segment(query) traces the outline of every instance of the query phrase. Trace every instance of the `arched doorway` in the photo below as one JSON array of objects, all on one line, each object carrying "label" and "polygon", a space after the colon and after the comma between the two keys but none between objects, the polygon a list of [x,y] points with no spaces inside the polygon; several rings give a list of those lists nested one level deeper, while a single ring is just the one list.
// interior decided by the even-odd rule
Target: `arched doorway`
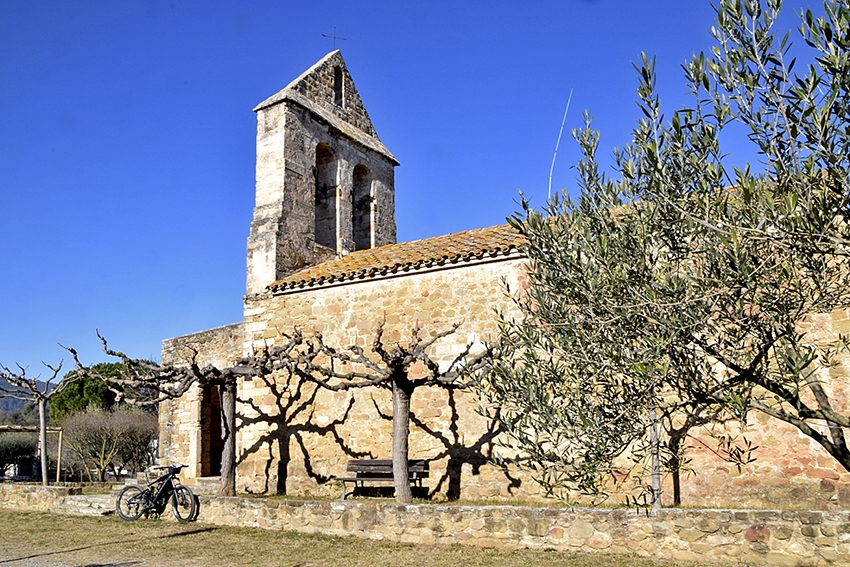
[{"label": "arched doorway", "polygon": [[222,416],[220,394],[217,386],[209,385],[203,387],[201,407],[201,436],[202,440],[201,463],[201,476],[219,476],[221,472],[222,453],[223,449],[222,430]]}]

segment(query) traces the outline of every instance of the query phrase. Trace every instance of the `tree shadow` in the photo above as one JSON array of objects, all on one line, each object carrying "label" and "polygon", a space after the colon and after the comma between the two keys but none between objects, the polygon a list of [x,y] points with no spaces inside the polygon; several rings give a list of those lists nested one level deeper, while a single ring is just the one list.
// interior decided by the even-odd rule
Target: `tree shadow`
[{"label": "tree shadow", "polygon": [[[255,425],[262,425],[265,432],[249,447],[244,448],[237,458],[237,465],[253,454],[266,450],[268,454],[264,472],[264,485],[260,493],[285,495],[287,491],[288,468],[293,458],[291,452],[292,440],[300,449],[307,475],[321,485],[330,481],[333,477],[316,472],[304,439],[304,434],[314,434],[320,436],[330,435],[343,452],[351,458],[374,458],[371,452],[359,452],[350,448],[337,430],[348,418],[356,400],[352,397],[340,417],[323,426],[312,423],[313,407],[319,387],[300,378],[294,380],[291,372],[286,380],[276,380],[264,374],[254,377],[268,387],[275,401],[272,408],[262,407],[252,399],[238,400],[250,408],[257,414],[250,417],[237,413],[238,428]],[[275,447],[278,455],[276,475],[272,474]],[[277,479],[274,487],[269,486],[274,475]]]},{"label": "tree shadow", "polygon": [[[146,540],[146,537],[139,538],[123,539],[92,544],[69,548],[33,553],[29,555],[13,558],[8,558],[0,559],[0,564],[13,563],[30,560],[36,560],[39,558],[70,553],[121,544],[128,544],[141,542]],[[194,529],[162,536],[157,536],[164,539],[179,537],[201,533],[216,531],[221,528],[215,527],[207,527]],[[143,561],[128,560],[115,563],[95,564],[86,565],[85,567],[93,567],[101,565],[106,566],[123,566],[136,565],[144,563]]]},{"label": "tree shadow", "polygon": [[209,532],[219,529],[215,527],[207,527],[205,528],[200,528],[169,534],[162,536],[158,536],[164,539],[173,538],[177,538]]},{"label": "tree shadow", "polygon": [[[471,465],[473,475],[479,475],[481,466],[492,462],[492,456],[496,437],[504,431],[499,421],[494,418],[488,418],[486,430],[478,439],[466,444],[459,426],[460,417],[454,392],[459,388],[445,388],[448,398],[447,404],[451,412],[448,431],[444,432],[428,426],[424,421],[416,416],[411,408],[410,419],[412,424],[441,443],[444,449],[428,460],[436,461],[447,459],[446,470],[427,495],[432,498],[444,489],[447,500],[458,500],[461,496],[463,465],[467,464]],[[502,472],[509,481],[508,491],[511,495],[521,486],[522,480],[514,477],[503,467]],[[381,419],[392,420],[392,415],[383,413],[373,397],[373,404]]]}]

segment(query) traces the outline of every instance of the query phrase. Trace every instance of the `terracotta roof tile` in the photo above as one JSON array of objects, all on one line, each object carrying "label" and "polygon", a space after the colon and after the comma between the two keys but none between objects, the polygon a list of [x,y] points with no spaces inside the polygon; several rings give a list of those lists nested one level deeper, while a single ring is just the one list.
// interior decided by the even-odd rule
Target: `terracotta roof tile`
[{"label": "terracotta roof tile", "polygon": [[383,246],[354,252],[342,257],[303,269],[269,285],[268,289],[275,292],[312,287],[333,282],[368,279],[372,277],[480,259],[505,255],[518,249],[521,238],[513,228],[506,224],[434,237],[426,239]]}]

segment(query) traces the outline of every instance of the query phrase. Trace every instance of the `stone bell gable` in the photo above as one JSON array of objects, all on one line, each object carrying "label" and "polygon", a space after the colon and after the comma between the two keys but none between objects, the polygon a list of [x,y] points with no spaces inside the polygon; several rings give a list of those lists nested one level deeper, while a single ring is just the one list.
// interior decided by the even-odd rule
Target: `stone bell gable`
[{"label": "stone bell gable", "polygon": [[334,51],[323,58],[282,90],[258,105],[254,110],[257,114],[256,200],[247,249],[247,294],[261,293],[270,284],[296,271],[352,252],[393,243],[397,240],[394,213],[394,167],[399,163],[379,139],[339,51]]}]

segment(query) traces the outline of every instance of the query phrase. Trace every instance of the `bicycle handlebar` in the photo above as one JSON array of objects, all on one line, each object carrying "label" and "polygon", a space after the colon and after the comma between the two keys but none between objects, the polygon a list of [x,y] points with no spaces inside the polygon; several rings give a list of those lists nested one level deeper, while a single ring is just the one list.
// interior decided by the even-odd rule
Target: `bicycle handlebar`
[{"label": "bicycle handlebar", "polygon": [[187,467],[188,465],[175,463],[171,465],[157,466],[151,466],[145,467],[145,470],[164,470],[168,469],[175,468],[179,469]]}]

